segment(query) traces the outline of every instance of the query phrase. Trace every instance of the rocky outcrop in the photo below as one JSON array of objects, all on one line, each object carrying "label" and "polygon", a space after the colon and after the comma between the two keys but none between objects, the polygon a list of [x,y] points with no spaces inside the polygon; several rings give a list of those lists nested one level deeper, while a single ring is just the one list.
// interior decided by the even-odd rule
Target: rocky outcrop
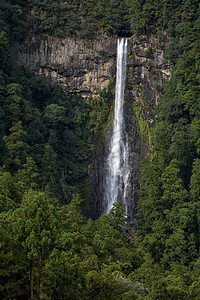
[{"label": "rocky outcrop", "polygon": [[[128,69],[127,91],[131,93],[137,103],[141,103],[144,102],[144,106],[146,106],[146,115],[145,119],[152,123],[154,118],[154,113],[155,107],[159,101],[162,93],[163,88],[166,82],[170,79],[172,67],[169,63],[164,61],[164,56],[163,51],[159,47],[159,41],[153,35],[149,38],[145,37],[140,37],[140,41],[135,37],[129,38]],[[151,120],[149,108],[152,108],[152,118]]]},{"label": "rocky outcrop", "polygon": [[27,40],[22,43],[15,43],[13,50],[14,56],[16,61],[21,61],[34,72],[39,75],[46,76],[51,81],[57,82],[62,85],[63,85],[66,91],[78,93],[85,97],[98,94],[102,89],[107,87],[110,80],[113,76],[115,72],[114,61],[115,63],[116,43],[115,38],[102,36],[97,39],[90,41],[79,39],[66,38],[62,40],[58,38],[47,36],[46,37],[36,36],[29,40]]},{"label": "rocky outcrop", "polygon": [[[136,210],[140,187],[139,183],[141,162],[146,152],[150,152],[153,145],[151,138],[151,129],[154,125],[155,121],[155,108],[161,97],[163,88],[165,83],[171,77],[171,66],[166,62],[164,62],[163,51],[159,47],[159,41],[153,36],[149,38],[145,37],[138,38],[134,37],[128,38],[128,60],[127,77],[124,108],[125,118],[125,129],[128,136],[130,174],[127,195],[128,211],[130,216],[128,221],[133,225],[135,222]],[[33,71],[39,75],[46,76],[51,81],[55,81],[63,85],[67,91],[78,93],[85,97],[92,95],[97,95],[103,88],[107,87],[109,82],[114,76],[116,71],[115,66],[116,41],[113,37],[104,37],[91,41],[67,38],[63,40],[52,37],[35,37],[20,44],[16,44],[13,50],[16,61],[21,61]],[[102,202],[105,184],[106,162],[109,151],[109,145],[112,128],[111,123],[107,129],[104,138],[99,146],[97,151],[90,166],[90,187],[91,203],[89,216],[95,219],[101,215],[102,211]]]}]

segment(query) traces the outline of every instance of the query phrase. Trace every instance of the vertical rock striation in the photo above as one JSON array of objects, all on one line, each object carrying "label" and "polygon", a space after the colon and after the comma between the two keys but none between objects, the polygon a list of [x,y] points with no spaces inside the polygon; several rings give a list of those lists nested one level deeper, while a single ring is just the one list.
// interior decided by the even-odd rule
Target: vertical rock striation
[{"label": "vertical rock striation", "polygon": [[114,56],[116,52],[116,46],[115,39],[111,37],[102,36],[97,39],[90,41],[81,39],[69,38],[61,39],[49,36],[44,37],[38,36],[20,43],[15,43],[13,50],[15,60],[22,62],[34,72],[39,75],[47,77],[50,81],[57,82],[63,86],[68,92],[76,93],[80,93],[84,98],[93,95],[97,95],[102,89],[107,87],[110,80],[114,75],[115,70],[113,66],[114,62]]}]

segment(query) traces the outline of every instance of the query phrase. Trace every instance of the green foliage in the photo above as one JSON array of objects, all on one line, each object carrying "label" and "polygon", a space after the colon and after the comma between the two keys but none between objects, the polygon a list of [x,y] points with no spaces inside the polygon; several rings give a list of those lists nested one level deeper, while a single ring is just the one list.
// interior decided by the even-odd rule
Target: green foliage
[{"label": "green foliage", "polygon": [[[107,34],[112,34],[120,36],[126,35],[130,36],[133,33],[155,33],[158,27],[166,29],[172,37],[178,34],[183,38],[180,42],[176,43],[173,40],[168,49],[168,55],[176,61],[179,55],[183,54],[182,47],[189,47],[189,36],[195,32],[191,25],[191,21],[195,20],[195,28],[198,30],[199,26],[198,18],[194,19],[199,10],[198,0],[186,1],[181,0],[174,2],[167,0],[155,1],[151,0],[111,1],[100,0],[96,1],[92,0],[76,1],[72,0],[63,2],[50,0],[44,1],[35,0],[23,1],[4,0],[0,6],[0,16],[1,18],[0,29],[5,31],[12,39],[22,39],[25,28],[36,34],[49,34],[60,37],[69,36],[91,39],[103,32]],[[169,49],[178,50],[176,55],[174,50],[171,56]]]},{"label": "green foliage", "polygon": [[4,212],[0,214],[0,229],[2,236],[0,247],[0,256],[3,263],[0,268],[1,288],[1,298],[17,295],[18,291],[23,287],[26,293],[29,294],[29,271],[32,270],[34,290],[34,295],[38,297],[38,284],[36,279],[40,276],[40,268],[38,268],[38,261],[42,252],[43,292],[44,298],[51,299],[66,297],[73,299],[92,299],[93,297],[101,299],[119,299],[131,290],[135,297],[144,293],[143,288],[138,288],[127,278],[128,274],[142,264],[142,259],[133,242],[130,242],[131,236],[128,240],[125,236],[124,237],[120,226],[116,228],[112,225],[124,219],[124,212],[118,209],[116,213],[116,217],[112,214],[108,217],[104,216],[94,223],[91,219],[87,220],[82,216],[80,206],[83,200],[78,195],[74,195],[73,199],[69,205],[59,209],[61,213],[61,215],[44,193],[37,193],[30,190],[24,192],[23,201],[11,209],[9,213]]},{"label": "green foliage", "polygon": [[94,146],[98,146],[101,141],[102,136],[104,136],[105,129],[108,124],[110,120],[112,109],[113,100],[113,96],[111,92],[111,88],[112,82],[111,85],[107,88],[109,89],[104,89],[100,92],[99,97],[89,98],[89,103],[90,109],[89,113],[90,121],[88,125],[88,129],[91,133],[94,140],[95,141]]},{"label": "green foliage", "polygon": [[1,32],[5,31],[9,38],[14,40],[15,39],[17,40],[23,38],[23,36],[25,32],[25,23],[23,19],[23,13],[22,8],[23,7],[19,6],[24,4],[19,1],[18,2],[20,3],[16,3],[17,1],[11,4],[10,1],[1,1],[0,6],[0,32]]},{"label": "green foliage", "polygon": [[151,1],[132,1],[137,9],[134,22],[138,19],[138,24],[132,23],[139,32],[154,33],[160,28],[169,38],[169,40],[162,38],[165,60],[174,65],[171,80],[165,85],[162,100],[157,109],[157,116],[156,125],[153,131],[154,143],[148,154],[143,161],[141,173],[141,197],[138,204],[138,221],[137,226],[139,242],[150,254],[138,273],[140,279],[148,285],[153,299],[192,299],[197,297],[198,281],[194,277],[194,265],[199,257],[199,152],[199,70],[198,66],[199,56],[199,42],[196,30],[199,17],[199,1],[160,1],[153,6]]},{"label": "green foliage", "polygon": [[[200,150],[199,79],[200,63],[200,45],[199,41],[200,11],[198,0],[161,1],[143,0],[120,1],[90,0],[78,1],[72,0],[65,2],[49,0],[42,1],[38,0],[10,0],[0,2],[0,210],[0,283],[0,299],[18,299],[30,296],[30,281],[32,285],[35,298],[41,297],[41,286],[43,286],[43,299],[52,299],[199,299],[200,279],[199,267],[200,229],[200,184],[199,180],[200,170],[199,156]],[[135,121],[144,140],[150,149],[141,166],[141,191],[138,206],[138,221],[135,227],[131,228],[127,225],[124,207],[119,202],[115,205],[108,216],[103,216],[96,221],[88,220],[82,215],[87,199],[82,199],[85,189],[89,163],[94,152],[99,147],[107,125],[111,120],[111,113],[113,102],[111,87],[101,92],[99,96],[85,100],[79,95],[66,94],[64,90],[57,85],[51,85],[43,78],[38,78],[21,65],[13,65],[11,54],[11,42],[22,39],[25,30],[30,34],[49,34],[60,37],[73,36],[90,39],[103,32],[120,36],[133,33],[142,34],[157,34],[164,50],[165,61],[171,63],[174,67],[171,79],[164,89],[162,102],[157,109],[156,125],[153,130],[145,120],[146,102],[134,105]],[[152,48],[145,52],[146,57],[151,58]]]},{"label": "green foliage", "polygon": [[21,202],[23,194],[23,190],[20,185],[17,181],[9,172],[5,172],[4,170],[1,170],[0,175],[0,212],[7,211],[8,211],[17,207],[17,203],[18,204]]},{"label": "green foliage", "polygon": [[[0,113],[2,117],[0,124],[1,153],[0,158],[1,165],[3,165],[10,171],[18,176],[23,178],[24,185],[31,187],[36,186],[40,189],[61,200],[69,203],[74,192],[86,192],[85,184],[87,176],[89,162],[95,150],[98,146],[104,133],[104,129],[108,121],[111,110],[113,96],[109,89],[102,91],[99,98],[91,99],[87,102],[82,99],[80,95],[67,95],[62,88],[57,85],[49,85],[44,78],[38,78],[31,73],[21,64],[17,65],[9,71],[7,66],[2,62],[2,75],[0,100],[1,104]],[[2,57],[5,61],[5,64],[10,63],[10,46],[5,34],[1,32],[2,36]],[[31,166],[32,160],[33,179],[30,173],[25,181],[26,173]],[[27,158],[29,159],[28,165],[25,167]],[[37,175],[33,172],[35,167]]]},{"label": "green foliage", "polygon": [[111,220],[111,222],[114,228],[118,229],[118,230],[127,223],[127,218],[124,206],[120,203],[122,202],[117,202],[119,203],[115,203],[109,213],[109,216]]},{"label": "green foliage", "polygon": [[103,30],[105,33],[112,34],[120,34],[121,30],[129,29],[129,23],[126,10],[126,4],[122,1],[109,1],[101,0],[97,1],[89,0],[79,1],[57,2],[50,0],[44,2],[31,0],[30,3],[31,13],[28,17],[28,25],[36,34],[41,33],[49,33],[59,37],[68,36],[76,36],[83,38],[91,39]]},{"label": "green foliage", "polygon": [[10,135],[4,137],[4,140],[6,144],[7,150],[7,156],[6,163],[10,170],[14,171],[25,163],[25,159],[27,156],[27,148],[28,146],[26,142],[26,136],[27,134],[23,129],[21,120],[13,126],[9,129],[10,133]]},{"label": "green foliage", "polygon": [[29,259],[38,258],[39,254],[38,254],[41,250],[44,256],[52,249],[56,239],[56,233],[59,227],[60,218],[58,213],[50,203],[46,195],[41,193],[35,195],[29,192],[26,197],[22,203],[22,208],[21,215],[18,220],[19,224],[18,228],[22,231],[23,236],[23,240],[22,244],[24,248],[26,248],[27,255]]},{"label": "green foliage", "polygon": [[[5,32],[3,31],[1,31],[0,34],[0,70],[6,74],[4,75],[10,75],[12,70],[11,57],[11,53],[10,48],[9,41]],[[7,79],[7,76],[6,76],[4,80]]]}]

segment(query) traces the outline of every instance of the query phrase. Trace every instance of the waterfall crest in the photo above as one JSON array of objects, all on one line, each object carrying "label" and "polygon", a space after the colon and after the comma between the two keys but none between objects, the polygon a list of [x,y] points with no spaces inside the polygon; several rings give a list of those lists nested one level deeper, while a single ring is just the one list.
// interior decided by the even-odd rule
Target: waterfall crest
[{"label": "waterfall crest", "polygon": [[[123,38],[118,40],[117,51],[117,68],[116,83],[115,98],[114,119],[110,144],[109,153],[107,160],[107,169],[105,181],[104,195],[103,206],[104,206],[103,211],[104,214],[108,214],[114,203],[120,201],[126,204],[126,195],[128,183],[129,174],[128,157],[128,144],[127,137],[125,132],[124,119],[124,97],[126,76],[127,60],[127,39]],[[127,206],[126,211],[127,213]]]}]

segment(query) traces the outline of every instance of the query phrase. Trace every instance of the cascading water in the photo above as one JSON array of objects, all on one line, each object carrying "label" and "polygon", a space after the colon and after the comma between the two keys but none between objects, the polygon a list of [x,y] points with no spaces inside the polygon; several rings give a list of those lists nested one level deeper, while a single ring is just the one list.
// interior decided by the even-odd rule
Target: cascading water
[{"label": "cascading water", "polygon": [[[105,180],[104,199],[104,214],[108,214],[114,203],[120,201],[126,204],[126,194],[127,190],[129,173],[128,160],[128,143],[125,131],[124,124],[124,97],[126,76],[127,56],[127,39],[123,38],[118,40],[117,51],[117,75],[116,79],[115,102],[114,115],[113,130],[111,138],[110,146],[110,150],[107,161],[107,172]],[[126,214],[127,212],[127,205],[126,207]]]}]

